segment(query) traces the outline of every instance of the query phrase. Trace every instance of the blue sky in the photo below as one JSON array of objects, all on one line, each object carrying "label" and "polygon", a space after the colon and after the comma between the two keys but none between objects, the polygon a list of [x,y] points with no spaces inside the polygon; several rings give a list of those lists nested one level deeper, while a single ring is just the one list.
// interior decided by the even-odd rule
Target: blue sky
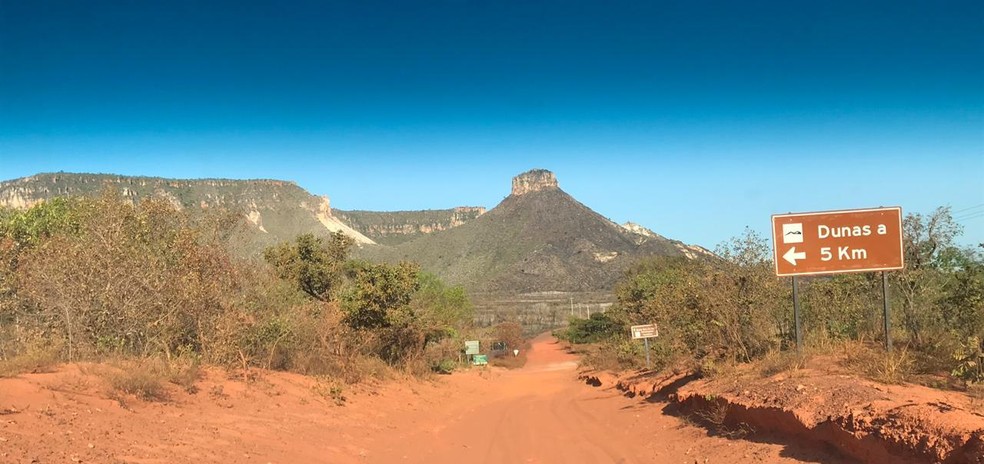
[{"label": "blue sky", "polygon": [[314,193],[328,195],[337,208],[381,210],[422,209],[469,205],[493,206],[508,194],[510,176],[534,167],[556,171],[562,187],[585,204],[617,222],[635,221],[667,236],[711,247],[749,226],[765,235],[772,213],[896,205],[909,212],[928,212],[940,205],[952,205],[965,228],[963,243],[984,243],[984,6],[979,2],[559,2],[483,2],[463,0],[415,2],[330,1],[308,2],[0,2],[0,179],[58,170],[180,177],[276,178],[293,180]]}]

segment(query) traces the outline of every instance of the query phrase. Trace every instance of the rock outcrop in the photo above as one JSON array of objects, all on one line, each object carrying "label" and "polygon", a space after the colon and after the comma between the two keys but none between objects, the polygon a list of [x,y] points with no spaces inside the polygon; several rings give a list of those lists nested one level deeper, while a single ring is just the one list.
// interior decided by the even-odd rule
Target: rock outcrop
[{"label": "rock outcrop", "polygon": [[512,189],[511,194],[515,196],[523,195],[527,193],[559,189],[559,185],[555,174],[550,171],[542,169],[533,169],[517,176],[512,179]]}]

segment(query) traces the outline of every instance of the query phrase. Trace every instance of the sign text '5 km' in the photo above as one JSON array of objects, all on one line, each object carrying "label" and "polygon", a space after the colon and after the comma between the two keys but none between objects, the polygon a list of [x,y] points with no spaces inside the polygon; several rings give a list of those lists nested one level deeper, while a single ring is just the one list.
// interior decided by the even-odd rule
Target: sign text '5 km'
[{"label": "sign text '5 km'", "polygon": [[774,255],[777,276],[785,276],[890,270],[903,268],[901,207],[839,211],[783,214],[772,216]]}]

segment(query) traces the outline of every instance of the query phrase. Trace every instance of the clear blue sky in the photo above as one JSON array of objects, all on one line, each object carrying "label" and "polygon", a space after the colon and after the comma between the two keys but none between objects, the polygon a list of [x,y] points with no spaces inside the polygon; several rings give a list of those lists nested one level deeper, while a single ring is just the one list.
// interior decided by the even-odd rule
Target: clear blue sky
[{"label": "clear blue sky", "polygon": [[337,1],[291,2],[64,2],[0,0],[0,179],[58,170],[180,177],[275,178],[292,180],[343,209],[397,210],[497,204],[508,193],[511,176],[534,167],[556,171],[563,189],[617,223],[632,220],[667,236],[710,247],[741,232],[746,225],[765,234],[772,213],[892,205],[917,213],[950,204],[965,227],[964,244],[984,242],[984,5],[980,1],[800,2],[778,1],[718,2],[430,1],[410,2]]}]

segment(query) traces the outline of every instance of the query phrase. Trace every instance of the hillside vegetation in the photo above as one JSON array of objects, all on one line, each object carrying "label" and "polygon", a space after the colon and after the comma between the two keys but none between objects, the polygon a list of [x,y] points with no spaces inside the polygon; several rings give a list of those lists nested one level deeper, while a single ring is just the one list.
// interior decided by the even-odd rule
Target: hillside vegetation
[{"label": "hillside vegetation", "polygon": [[364,245],[373,242],[334,217],[327,197],[313,195],[292,182],[266,179],[244,180],[222,179],[171,179],[155,177],[123,176],[106,174],[46,173],[24,178],[0,182],[0,206],[23,209],[45,200],[67,197],[97,197],[106,189],[112,189],[128,202],[135,203],[151,199],[162,200],[193,217],[207,215],[214,211],[224,211],[238,214],[243,218],[245,227],[238,229],[233,251],[238,255],[246,257],[259,255],[265,247],[308,233],[324,238],[334,232],[342,232]]},{"label": "hillside vegetation", "polygon": [[587,291],[610,290],[617,279],[632,263],[644,256],[683,256],[682,244],[659,237],[650,238],[640,243],[643,238],[624,229],[601,216],[557,187],[508,197],[488,212],[453,229],[429,234],[392,248],[373,248],[365,250],[366,255],[391,262],[410,258],[445,279],[475,291],[505,293],[519,293],[543,291]]},{"label": "hillside vegetation", "polygon": [[717,249],[718,260],[688,260],[667,256],[644,261],[627,272],[616,287],[617,303],[606,313],[593,315],[588,319],[575,319],[560,335],[575,343],[601,343],[592,360],[596,365],[617,368],[639,367],[645,358],[641,342],[629,340],[629,325],[656,322],[660,327],[660,337],[651,341],[651,354],[657,369],[684,366],[706,375],[714,375],[740,363],[759,362],[766,373],[801,365],[813,354],[840,352],[855,370],[885,382],[916,380],[934,386],[966,387],[984,381],[984,260],[979,249],[957,247],[954,240],[962,232],[945,207],[929,215],[909,214],[904,220],[905,269],[889,272],[892,336],[895,344],[893,353],[885,353],[880,273],[864,273],[801,279],[803,347],[796,355],[790,279],[775,277],[770,246],[764,239],[749,231]]},{"label": "hillside vegetation", "polygon": [[203,362],[248,370],[253,367],[288,370],[353,382],[394,369],[415,373],[454,369],[463,334],[480,335],[471,331],[471,304],[461,288],[448,286],[411,262],[389,265],[350,260],[351,239],[339,232],[324,238],[308,234],[266,249],[264,261],[242,259],[228,250],[240,227],[248,227],[238,213],[215,211],[206,215],[192,215],[164,199],[148,198],[133,205],[111,189],[96,197],[51,199],[24,210],[0,210],[0,375],[45,369],[54,362],[124,358],[160,361],[166,370],[188,371]]}]

